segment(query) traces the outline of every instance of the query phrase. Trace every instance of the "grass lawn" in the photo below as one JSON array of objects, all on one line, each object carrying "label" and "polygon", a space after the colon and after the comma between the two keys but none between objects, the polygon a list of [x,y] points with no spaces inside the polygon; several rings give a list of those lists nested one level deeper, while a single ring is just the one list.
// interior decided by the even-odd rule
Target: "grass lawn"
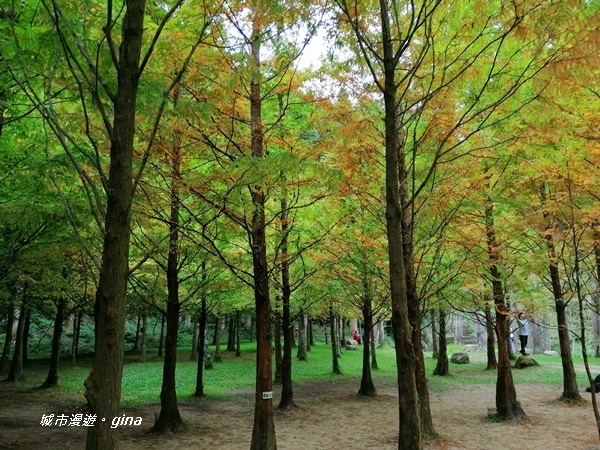
[{"label": "grass lawn", "polygon": [[[255,384],[255,342],[244,342],[241,347],[242,357],[235,357],[232,353],[222,352],[223,362],[215,363],[213,369],[204,371],[205,394],[213,398],[233,396],[243,392],[252,392]],[[154,356],[146,363],[136,363],[137,355],[127,353],[123,373],[122,406],[126,408],[159,402],[162,374],[162,359]],[[362,371],[362,346],[356,351],[344,351],[340,361],[342,375],[332,375],[331,370],[331,346],[318,342],[308,354],[308,362],[293,361],[293,380],[296,385],[307,383],[311,380],[335,380],[341,377],[360,379]],[[430,391],[448,391],[467,384],[495,384],[497,371],[485,371],[485,353],[481,351],[472,356],[473,363],[462,365],[450,364],[450,376],[440,377],[431,375],[437,362],[427,353],[425,361]],[[562,386],[562,374],[560,356],[532,355],[541,365],[522,370],[513,370],[514,383],[543,383]],[[177,386],[178,398],[182,401],[192,396],[195,389],[197,362],[189,359],[191,351],[189,347],[179,349],[177,372]],[[77,393],[81,393],[83,402],[83,383],[89,372],[92,357],[81,357],[78,361],[78,367],[71,367],[67,359],[61,364],[59,385],[61,390]],[[394,384],[396,375],[394,348],[386,347],[377,349],[378,370],[373,371],[375,386]],[[42,360],[32,360],[26,366],[26,380],[19,384],[19,389],[29,389],[42,385],[47,373],[47,363]],[[580,390],[588,385],[581,357],[574,359]],[[591,360],[593,375],[600,373],[600,361]],[[463,347],[449,345],[449,354],[459,351]]]}]

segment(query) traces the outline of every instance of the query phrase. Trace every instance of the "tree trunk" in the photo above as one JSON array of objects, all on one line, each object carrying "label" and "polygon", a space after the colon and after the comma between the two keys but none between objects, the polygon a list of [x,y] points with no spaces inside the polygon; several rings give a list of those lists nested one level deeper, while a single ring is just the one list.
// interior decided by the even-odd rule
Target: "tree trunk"
[{"label": "tree trunk", "polygon": [[[516,345],[519,343],[515,343],[515,339],[519,339],[518,338],[514,333],[511,333],[511,327],[510,325],[511,321],[507,318],[506,322],[507,330],[507,349],[510,361],[511,360],[516,360]],[[507,310],[509,309],[507,306]]]},{"label": "tree trunk", "polygon": [[[592,314],[593,320],[592,328],[593,330],[593,342],[594,348],[593,353],[595,358],[600,358],[600,295],[597,293],[592,296],[593,302]],[[596,272],[596,282],[597,286],[600,286],[600,224],[597,220],[592,223],[592,237],[593,249]]]},{"label": "tree trunk", "polygon": [[142,318],[141,340],[140,355],[138,361],[144,363],[147,361],[147,340],[148,332],[147,334],[148,328],[147,318],[148,316],[144,310]]},{"label": "tree trunk", "polygon": [[235,352],[236,348],[235,342],[236,334],[236,314],[234,313],[230,316],[229,320],[228,335],[227,347],[227,351],[231,352]]},{"label": "tree trunk", "polygon": [[600,296],[597,294],[593,296],[592,321],[593,343],[593,352],[594,358],[600,358]]},{"label": "tree trunk", "polygon": [[274,384],[278,385],[282,385],[282,372],[283,350],[281,342],[282,333],[281,332],[281,311],[274,311],[274,338],[275,360],[275,365]]},{"label": "tree trunk", "polygon": [[431,308],[430,313],[431,326],[432,336],[432,358],[438,358],[439,352],[439,335],[436,324],[436,319],[435,310]]},{"label": "tree trunk", "polygon": [[241,311],[237,310],[239,311],[236,311],[236,322],[235,326],[236,334],[236,349],[235,356],[237,357],[241,357],[241,346],[240,342],[241,320]]},{"label": "tree trunk", "polygon": [[73,335],[71,351],[71,364],[74,368],[76,365],[76,361],[78,354],[81,327],[81,323],[84,311],[80,310],[74,314],[74,320]]},{"label": "tree trunk", "polygon": [[522,419],[527,417],[517,400],[516,392],[512,375],[508,347],[509,334],[508,321],[509,312],[506,303],[500,270],[497,266],[500,262],[499,247],[496,240],[494,220],[493,201],[489,195],[486,200],[485,211],[485,220],[488,254],[491,263],[488,270],[491,277],[493,297],[496,311],[496,331],[498,339],[498,370],[496,388],[496,408],[498,417],[505,419]]},{"label": "tree trunk", "polygon": [[[168,290],[166,324],[165,359],[164,357],[162,387],[160,396],[161,404],[160,413],[155,422],[152,431],[157,432],[176,431],[182,427],[183,423],[178,407],[176,388],[177,343],[178,335],[180,310],[181,306],[179,298],[179,252],[180,202],[179,197],[181,180],[180,179],[180,135],[176,131],[171,153],[171,180],[169,238],[169,252],[167,258],[167,286]],[[174,103],[177,102],[178,97],[177,90],[174,95]],[[204,279],[205,260],[202,265]]]},{"label": "tree trunk", "polygon": [[487,361],[486,370],[495,370],[498,368],[498,364],[495,351],[495,331],[494,320],[492,315],[489,297],[486,297],[485,306],[485,315],[487,334],[486,346],[487,354]]},{"label": "tree trunk", "polygon": [[[271,316],[269,292],[269,270],[267,264],[267,254],[265,210],[266,194],[258,183],[251,188],[252,201],[254,208],[251,229],[253,268],[257,337],[256,384],[256,392],[251,450],[273,450],[277,448],[273,415],[272,352]],[[262,39],[261,35],[263,24],[264,12],[258,3],[252,22],[251,49],[251,56],[250,67],[253,72],[250,84],[251,128],[251,145],[253,158],[259,160],[264,157],[263,144],[261,77],[261,65],[260,56]]]},{"label": "tree trunk", "polygon": [[291,316],[291,289],[289,276],[288,243],[289,225],[287,221],[288,215],[288,211],[287,202],[284,195],[282,195],[281,206],[282,211],[281,218],[281,250],[282,254],[281,273],[282,297],[282,320],[283,342],[283,353],[281,363],[281,383],[282,387],[281,396],[278,409],[283,410],[295,406],[294,395],[292,381],[292,353],[294,337],[294,333],[293,322]]},{"label": "tree trunk", "polygon": [[464,322],[462,314],[458,313],[454,314],[455,319],[454,326],[455,324],[454,331],[454,345],[458,345],[462,344],[462,338],[464,330]]},{"label": "tree trunk", "polygon": [[14,300],[12,300],[8,306],[6,326],[5,339],[2,354],[0,358],[0,375],[6,374],[8,372],[9,364],[9,360],[10,350],[12,342],[13,336],[13,330],[15,315],[15,309]]},{"label": "tree trunk", "polygon": [[[545,237],[549,262],[549,269],[557,319],[558,332],[560,351],[563,373],[563,389],[562,398],[570,400],[577,400],[581,399],[577,383],[575,370],[573,365],[568,324],[567,309],[567,304],[564,300],[558,265],[559,260],[556,254],[553,235],[554,231],[552,224],[549,221],[549,215],[545,210],[542,215],[548,223],[545,230]],[[542,185],[540,193],[542,207],[545,207],[546,201],[546,186]]]},{"label": "tree trunk", "polygon": [[370,340],[369,344],[371,348],[371,368],[374,370],[378,370],[378,366],[376,354],[376,338],[375,334],[376,326],[372,326]]},{"label": "tree trunk", "polygon": [[417,295],[416,284],[416,276],[413,263],[414,250],[413,241],[413,224],[414,212],[408,200],[408,192],[407,185],[408,181],[403,142],[399,146],[398,158],[400,187],[400,199],[403,211],[401,220],[402,230],[403,255],[406,278],[406,292],[409,320],[412,330],[411,338],[415,360],[415,378],[420,410],[420,416],[421,432],[423,436],[432,437],[436,436],[431,412],[424,359],[421,323],[421,302]]},{"label": "tree trunk", "polygon": [[220,349],[221,341],[221,330],[223,321],[218,317],[216,319],[215,331],[213,339],[215,348],[214,361],[216,363],[222,362],[222,358]]},{"label": "tree trunk", "polygon": [[219,317],[220,316],[215,316],[214,330],[211,345],[214,346],[216,345],[217,331],[221,325],[221,321]]},{"label": "tree trunk", "polygon": [[371,347],[370,338],[372,331],[372,323],[373,319],[371,301],[370,288],[366,282],[363,282],[363,288],[364,288],[362,308],[364,330],[362,372],[361,382],[358,394],[362,396],[376,396],[376,389],[373,382],[370,361],[370,353]]},{"label": "tree trunk", "polygon": [[398,450],[419,450],[423,448],[422,431],[420,417],[420,403],[417,390],[416,371],[416,358],[413,347],[411,326],[409,320],[406,279],[407,275],[404,260],[402,234],[402,211],[400,195],[400,185],[407,180],[399,180],[399,152],[402,141],[399,137],[397,98],[398,84],[395,79],[397,64],[394,40],[391,31],[389,4],[386,0],[380,0],[380,13],[382,28],[382,35],[384,82],[383,92],[385,115],[386,230],[387,228],[392,321],[395,345],[398,387],[399,394],[398,399],[399,427]]},{"label": "tree trunk", "polygon": [[190,359],[192,361],[196,361],[198,357],[198,324],[197,320],[192,320],[193,323],[191,352]]},{"label": "tree trunk", "polygon": [[24,377],[23,360],[23,347],[25,323],[27,314],[28,305],[27,292],[24,292],[19,313],[19,317],[15,339],[15,344],[12,361],[10,367],[9,373],[6,381],[11,382],[17,382],[22,381]]},{"label": "tree trunk", "polygon": [[536,322],[530,323],[531,327],[531,335],[533,350],[533,354],[539,354],[543,353],[542,346],[542,329]]},{"label": "tree trunk", "polygon": [[330,335],[331,335],[332,361],[332,373],[337,374],[341,374],[339,363],[338,348],[337,328],[336,323],[337,323],[337,319],[334,313],[333,307],[331,304],[329,308]]},{"label": "tree trunk", "polygon": [[25,312],[25,323],[23,332],[22,355],[23,363],[26,363],[28,360],[28,348],[30,331],[31,319],[31,310],[28,308]]},{"label": "tree trunk", "polygon": [[385,347],[385,326],[383,321],[380,321],[378,324],[379,331],[378,336],[378,344],[380,348]]},{"label": "tree trunk", "polygon": [[85,383],[89,412],[99,418],[96,425],[87,429],[87,450],[116,448],[118,429],[112,428],[110,419],[119,415],[124,347],[124,335],[130,235],[131,206],[133,194],[133,145],[136,125],[135,118],[140,56],[144,26],[145,0],[127,0],[122,25],[122,32],[117,73],[117,89],[114,106],[114,121],[110,149],[110,166],[106,192],[107,203],[101,273],[97,295],[98,317],[96,324],[96,350],[92,369]]},{"label": "tree trunk", "polygon": [[139,339],[141,324],[141,316],[138,314],[137,318],[136,331],[135,337],[134,344],[131,350],[133,351],[137,351],[138,349]]},{"label": "tree trunk", "polygon": [[58,386],[59,374],[60,348],[66,305],[66,300],[63,298],[59,298],[57,305],[57,310],[54,324],[53,337],[51,349],[50,368],[46,379],[40,388],[48,388]]},{"label": "tree trunk", "polygon": [[308,319],[308,326],[307,330],[308,334],[307,351],[310,351],[312,346],[316,345],[315,344],[313,330],[313,320],[310,316]]},{"label": "tree trunk", "polygon": [[307,330],[306,323],[306,313],[302,310],[299,315],[298,340],[297,359],[300,361],[308,361],[307,357],[306,344],[307,340],[306,331]]},{"label": "tree trunk", "polygon": [[336,315],[336,346],[337,358],[341,357],[342,341],[344,339],[343,334],[343,319],[339,318]]},{"label": "tree trunk", "polygon": [[437,363],[433,373],[434,375],[445,376],[449,375],[449,365],[447,349],[446,323],[447,322],[445,310],[441,309],[439,311],[439,320],[438,327],[439,325],[438,341],[439,349]]},{"label": "tree trunk", "polygon": [[292,354],[293,328],[291,325],[291,317],[289,299],[289,291],[286,295],[284,291],[283,298],[282,320],[283,342],[283,352],[281,364],[281,382],[282,386],[280,404],[279,402],[278,408],[283,410],[291,406],[295,406],[292,381]]},{"label": "tree trunk", "polygon": [[205,356],[205,347],[207,320],[206,299],[203,292],[202,296],[200,316],[198,320],[199,326],[198,349],[198,360],[197,369],[196,386],[194,396],[199,397],[205,397],[204,389],[203,376]]},{"label": "tree trunk", "polygon": [[158,354],[158,358],[163,356],[164,334],[165,322],[166,318],[165,314],[161,311],[161,324],[159,340]]}]

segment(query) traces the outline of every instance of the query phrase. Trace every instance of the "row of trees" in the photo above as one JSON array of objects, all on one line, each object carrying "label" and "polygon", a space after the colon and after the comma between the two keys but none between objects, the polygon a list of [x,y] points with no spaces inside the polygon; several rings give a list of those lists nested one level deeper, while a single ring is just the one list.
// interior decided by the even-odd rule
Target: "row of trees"
[{"label": "row of trees", "polygon": [[[585,312],[596,308],[600,261],[596,199],[598,140],[598,3],[593,1],[576,6],[567,1],[475,2],[354,2],[283,1],[214,3],[194,0],[149,4],[142,0],[83,2],[43,0],[14,4],[1,11],[0,98],[2,157],[7,168],[2,177],[2,259],[0,273],[6,318],[38,297],[55,313],[57,334],[72,303],[95,317],[95,361],[85,385],[90,412],[102,417],[118,416],[127,307],[161,304],[166,317],[165,360],[160,412],[154,430],[177,429],[181,424],[175,391],[177,332],[182,311],[194,309],[203,336],[208,311],[228,312],[254,305],[257,335],[257,381],[252,449],[276,448],[272,400],[262,398],[273,386],[272,342],[280,327],[284,345],[280,362],[283,391],[291,394],[291,322],[306,315],[361,314],[366,336],[380,318],[391,318],[397,358],[399,392],[399,448],[421,449],[423,436],[436,433],[430,414],[421,333],[427,310],[440,310],[439,324],[448,308],[479,312],[499,347],[497,409],[502,418],[524,417],[512,383],[508,350],[510,302],[541,316],[555,308],[560,336],[566,397],[576,397],[566,310],[573,299],[579,304],[581,339],[585,342]],[[116,431],[101,422],[88,430],[88,448],[114,448]],[[319,66],[300,65],[317,33],[332,43]],[[367,381],[360,392],[375,393]]]}]

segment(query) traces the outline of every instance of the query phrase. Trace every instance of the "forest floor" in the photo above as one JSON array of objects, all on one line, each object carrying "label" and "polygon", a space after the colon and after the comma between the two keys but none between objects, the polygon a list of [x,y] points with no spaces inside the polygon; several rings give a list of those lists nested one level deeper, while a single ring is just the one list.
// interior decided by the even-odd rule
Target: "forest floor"
[{"label": "forest floor", "polygon": [[[578,404],[566,404],[559,401],[560,388],[546,384],[516,384],[517,396],[529,419],[517,422],[492,422],[487,417],[488,408],[495,405],[495,385],[465,385],[459,389],[430,393],[430,401],[435,428],[442,438],[426,442],[426,450],[544,449],[600,450],[600,444],[589,394],[582,389],[585,401]],[[364,399],[357,395],[358,380],[342,378],[334,382],[321,380],[303,383],[293,389],[298,407],[274,413],[278,448],[303,450],[390,449],[397,448],[398,422],[398,392],[393,383],[377,385],[377,397]],[[253,421],[253,393],[242,390],[234,396],[224,399],[187,399],[180,402],[180,413],[188,425],[184,431],[174,434],[157,435],[148,433],[159,405],[150,405],[122,411],[126,416],[142,417],[142,426],[119,426],[121,449],[220,449],[229,450],[249,448]],[[0,388],[0,449],[80,449],[85,447],[86,427],[68,426],[41,426],[42,415],[85,413],[81,396],[58,389],[42,390],[24,390],[4,384]],[[279,392],[275,391],[274,399],[279,399]]]}]

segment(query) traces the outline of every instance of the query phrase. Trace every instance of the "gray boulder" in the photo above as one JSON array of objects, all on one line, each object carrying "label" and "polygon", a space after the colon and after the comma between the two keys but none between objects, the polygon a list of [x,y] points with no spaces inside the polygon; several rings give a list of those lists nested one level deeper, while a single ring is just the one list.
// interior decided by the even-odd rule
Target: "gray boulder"
[{"label": "gray boulder", "polygon": [[344,341],[344,346],[346,350],[357,350],[358,346],[358,342],[351,338],[346,337]]},{"label": "gray boulder", "polygon": [[534,359],[532,357],[526,356],[521,356],[516,360],[515,364],[515,368],[518,369],[523,369],[528,367],[539,366],[538,362]]},{"label": "gray boulder", "polygon": [[459,352],[460,353],[456,353],[452,354],[451,358],[451,362],[457,364],[467,364],[470,362],[469,357],[467,353]]}]

